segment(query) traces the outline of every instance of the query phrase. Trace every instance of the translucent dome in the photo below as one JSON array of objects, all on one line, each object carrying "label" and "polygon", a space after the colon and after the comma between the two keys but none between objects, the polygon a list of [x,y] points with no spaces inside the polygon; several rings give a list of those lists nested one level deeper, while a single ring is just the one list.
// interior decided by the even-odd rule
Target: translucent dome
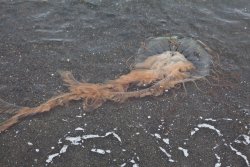
[{"label": "translucent dome", "polygon": [[195,65],[195,70],[192,71],[191,74],[192,77],[198,77],[198,78],[207,76],[209,73],[210,66],[212,62],[212,56],[207,52],[202,43],[192,38],[179,38],[175,36],[171,36],[173,37],[165,37],[149,38],[149,39],[145,41],[144,45],[143,45],[139,48],[137,56],[135,60],[136,64],[142,62],[150,56],[157,55],[155,54],[160,54],[167,51],[175,51],[179,52],[184,55],[186,59],[193,63],[194,67]]}]

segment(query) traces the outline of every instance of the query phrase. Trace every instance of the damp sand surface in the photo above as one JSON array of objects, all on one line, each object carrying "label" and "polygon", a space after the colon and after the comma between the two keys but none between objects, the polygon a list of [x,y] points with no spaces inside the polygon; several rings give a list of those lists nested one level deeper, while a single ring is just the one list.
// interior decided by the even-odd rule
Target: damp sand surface
[{"label": "damp sand surface", "polygon": [[250,160],[250,146],[249,142],[250,132],[249,76],[250,38],[250,7],[247,0],[242,0],[235,2],[230,2],[223,0],[216,2],[205,1],[165,0],[155,2],[147,0],[141,1],[130,0],[104,1],[99,0],[43,1],[32,0],[24,1],[8,1],[2,0],[0,6],[0,98],[16,105],[34,107],[54,96],[67,91],[58,74],[58,70],[71,71],[77,79],[95,83],[103,82],[117,77],[130,71],[129,66],[133,64],[138,50],[149,37],[170,36],[174,35],[186,37],[192,37],[205,43],[219,54],[221,67],[228,75],[221,75],[222,81],[220,85],[226,84],[224,80],[230,81],[232,87],[210,85],[205,81],[196,81],[198,88],[192,83],[185,84],[186,91],[181,85],[179,89],[171,89],[165,92],[163,96],[155,97],[146,97],[142,99],[131,99],[122,104],[109,102],[94,111],[88,112],[83,112],[81,102],[72,102],[66,106],[57,108],[50,112],[29,118],[0,135],[0,166],[113,166],[244,166],[249,166]]}]

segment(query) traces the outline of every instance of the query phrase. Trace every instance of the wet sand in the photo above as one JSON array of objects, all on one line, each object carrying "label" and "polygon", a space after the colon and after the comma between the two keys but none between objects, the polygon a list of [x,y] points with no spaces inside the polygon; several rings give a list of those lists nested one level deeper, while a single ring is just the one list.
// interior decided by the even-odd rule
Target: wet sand
[{"label": "wet sand", "polygon": [[[161,1],[157,2],[145,1],[108,1],[104,2],[88,0],[84,1],[24,1],[12,2],[4,1],[0,2],[0,98],[20,106],[37,106],[51,97],[67,90],[59,76],[58,70],[69,70],[75,75],[77,79],[95,83],[102,82],[115,78],[130,71],[129,66],[133,61],[138,49],[147,38],[168,35],[191,36],[204,42],[220,55],[220,65],[224,71],[220,75],[221,83],[217,86],[213,86],[204,81],[197,81],[198,88],[192,83],[185,84],[187,93],[181,84],[179,88],[170,90],[160,97],[149,97],[141,99],[132,99],[122,104],[109,102],[104,104],[101,108],[90,112],[83,111],[81,102],[73,102],[63,107],[59,107],[50,112],[29,118],[0,135],[0,166],[91,166],[140,166],[144,167],[157,166],[224,166],[239,167],[249,166],[250,161],[249,140],[250,133],[249,74],[250,16],[248,0],[228,3],[221,1],[217,3],[189,1]],[[223,86],[226,81],[230,82],[232,87]],[[228,79],[226,74],[230,74]]]}]

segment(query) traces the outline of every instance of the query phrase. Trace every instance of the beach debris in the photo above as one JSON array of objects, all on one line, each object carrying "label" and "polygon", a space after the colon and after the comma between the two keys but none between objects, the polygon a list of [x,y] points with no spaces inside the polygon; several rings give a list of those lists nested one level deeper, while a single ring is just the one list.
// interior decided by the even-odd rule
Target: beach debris
[{"label": "beach debris", "polygon": [[[134,68],[128,74],[122,75],[116,79],[103,83],[90,83],[77,81],[70,71],[59,72],[64,82],[68,86],[69,91],[54,97],[36,107],[19,107],[8,103],[0,99],[0,114],[9,114],[10,116],[0,124],[0,132],[4,131],[25,118],[40,113],[47,112],[58,106],[62,106],[73,100],[83,100],[83,109],[87,111],[96,109],[102,105],[105,101],[123,102],[130,98],[141,98],[147,96],[158,96],[163,94],[167,90],[174,87],[178,84],[196,80],[203,78],[209,74],[209,69],[211,61],[211,56],[207,51],[208,47],[200,41],[195,40],[191,38],[163,37],[156,38],[149,38],[139,50],[135,62]],[[138,89],[134,91],[131,91],[130,87],[137,87]]]}]

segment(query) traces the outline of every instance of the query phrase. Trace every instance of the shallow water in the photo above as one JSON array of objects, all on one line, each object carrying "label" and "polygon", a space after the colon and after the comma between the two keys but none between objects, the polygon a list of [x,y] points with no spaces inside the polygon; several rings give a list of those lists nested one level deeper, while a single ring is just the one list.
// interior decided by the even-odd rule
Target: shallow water
[{"label": "shallow water", "polygon": [[[0,166],[7,166],[44,166],[48,156],[59,152],[63,145],[57,144],[57,140],[62,139],[63,144],[70,145],[67,150],[55,161],[54,166],[81,166],[83,162],[87,166],[101,165],[106,166],[131,165],[138,164],[142,166],[162,166],[166,165],[181,166],[226,166],[247,166],[250,159],[248,137],[240,138],[245,135],[249,136],[249,87],[250,38],[250,5],[249,0],[239,0],[235,1],[223,0],[160,0],[156,1],[148,0],[17,0],[0,0],[0,97],[9,102],[24,106],[36,106],[64,89],[57,73],[58,70],[69,70],[76,74],[78,78],[92,82],[102,82],[116,77],[129,71],[129,67],[133,62],[139,48],[148,37],[171,36],[192,37],[205,43],[220,55],[220,65],[224,71],[240,73],[239,84],[237,88],[229,89],[218,88],[208,94],[201,93],[191,86],[187,86],[188,96],[183,98],[178,95],[181,91],[176,94],[177,101],[172,100],[165,96],[157,99],[136,100],[120,106],[109,104],[105,107],[87,116],[75,117],[80,112],[78,108],[63,109],[37,118],[32,123],[30,119],[10,130],[8,134],[0,135],[1,154]],[[96,149],[111,150],[107,157],[99,157],[89,151],[84,151],[79,147],[75,148],[65,141],[68,130],[73,138],[80,135],[73,130],[81,124],[87,134],[97,134],[102,137],[106,132],[115,131],[128,144],[120,144],[114,139],[106,137],[95,141],[86,141],[82,144],[87,150]],[[188,151],[188,157],[183,156],[178,147]],[[162,140],[170,138],[170,145],[166,146]],[[34,144],[34,148],[25,144],[31,140]],[[51,150],[52,145],[56,147],[56,151]],[[84,153],[85,159],[77,152]],[[40,152],[33,153],[39,147]],[[205,86],[205,90],[211,88]],[[170,159],[176,162],[169,162]]]},{"label": "shallow water", "polygon": [[[1,1],[1,38],[5,41],[15,41],[19,40],[24,44],[26,43],[32,45],[38,44],[42,45],[54,43],[58,43],[73,47],[76,50],[87,50],[91,52],[103,52],[108,49],[115,49],[123,41],[136,40],[141,41],[148,37],[157,36],[168,34],[176,34],[182,36],[189,36],[197,38],[207,43],[214,48],[225,49],[232,54],[237,54],[238,59],[247,59],[246,53],[248,51],[250,25],[249,21],[250,17],[249,4],[247,0],[239,1],[214,1],[214,2],[203,0],[204,1],[164,0],[155,2],[149,1],[122,0],[118,1],[86,0],[71,0],[53,1],[41,0],[33,1]],[[102,39],[98,39],[101,35]]]}]

